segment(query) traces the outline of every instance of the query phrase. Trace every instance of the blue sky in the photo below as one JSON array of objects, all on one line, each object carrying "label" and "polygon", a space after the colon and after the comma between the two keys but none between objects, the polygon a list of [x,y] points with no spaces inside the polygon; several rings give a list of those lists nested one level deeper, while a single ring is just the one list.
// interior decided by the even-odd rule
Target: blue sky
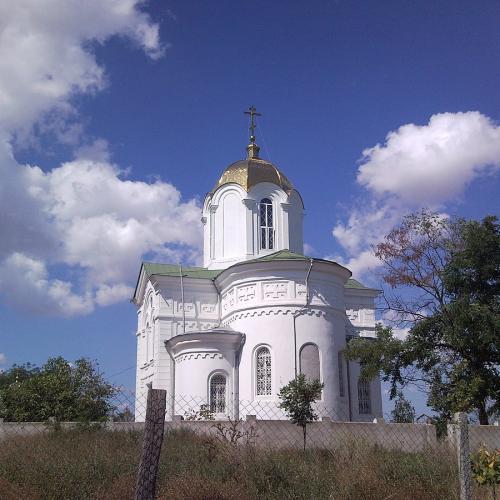
[{"label": "blue sky", "polygon": [[53,0],[42,9],[35,0],[18,1],[15,8],[6,0],[0,0],[0,172],[4,181],[0,189],[0,356],[4,369],[14,363],[43,363],[48,356],[91,357],[116,382],[133,387],[135,351],[135,308],[128,301],[142,258],[196,263],[200,252],[199,205],[226,165],[244,156],[248,124],[242,112],[252,103],[263,113],[256,132],[263,156],[278,164],[300,191],[306,204],[305,239],[312,254],[334,258],[351,266],[356,275],[372,285],[374,265],[368,250],[403,214],[426,206],[453,215],[478,218],[498,211],[500,148],[500,57],[500,4],[496,1],[281,1],[277,2],[123,1],[119,10],[111,0],[84,2]]}]

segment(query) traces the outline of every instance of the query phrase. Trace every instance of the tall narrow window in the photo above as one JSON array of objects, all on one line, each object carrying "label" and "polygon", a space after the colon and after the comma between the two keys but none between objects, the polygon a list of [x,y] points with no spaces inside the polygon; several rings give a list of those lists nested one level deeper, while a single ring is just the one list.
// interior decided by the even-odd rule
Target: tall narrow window
[{"label": "tall narrow window", "polygon": [[359,380],[358,383],[358,396],[359,414],[370,414],[371,412],[370,388],[369,381]]},{"label": "tall narrow window", "polygon": [[256,396],[266,396],[272,394],[272,382],[271,359],[271,355],[270,350],[264,346],[258,349],[256,353]]},{"label": "tall narrow window", "polygon": [[145,331],[144,346],[145,344],[145,357],[144,362],[148,363],[150,359],[150,342],[151,330],[150,325],[151,324],[147,323]]},{"label": "tall narrow window", "polygon": [[226,377],[220,374],[216,374],[210,378],[210,409],[212,413],[224,413],[226,409]]},{"label": "tall narrow window", "polygon": [[259,207],[260,215],[261,249],[274,249],[274,232],[273,209],[272,203],[269,198],[265,198],[261,200]]},{"label": "tall narrow window", "polygon": [[320,363],[319,352],[318,348],[315,344],[309,343],[303,346],[300,351],[300,372],[306,376],[310,380],[320,380]]},{"label": "tall narrow window", "polygon": [[344,381],[343,359],[343,354],[340,350],[338,353],[338,364],[339,386],[339,396],[341,397],[345,396]]}]

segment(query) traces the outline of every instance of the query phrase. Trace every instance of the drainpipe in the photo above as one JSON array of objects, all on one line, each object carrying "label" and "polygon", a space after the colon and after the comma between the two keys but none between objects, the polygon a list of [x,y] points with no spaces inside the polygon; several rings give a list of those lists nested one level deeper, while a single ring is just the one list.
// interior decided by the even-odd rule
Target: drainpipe
[{"label": "drainpipe", "polygon": [[241,358],[242,350],[246,340],[246,334],[241,334],[240,344],[236,352],[235,359],[235,364],[233,386],[233,411],[234,409],[233,419],[238,420],[239,418],[239,370]]},{"label": "drainpipe", "polygon": [[179,263],[179,273],[180,277],[181,293],[181,297],[183,316],[183,333],[186,333],[186,320],[185,311],[184,290],[183,276],[182,269],[182,264]]},{"label": "drainpipe", "polygon": [[167,391],[167,396],[169,396],[170,416],[171,420],[173,420],[175,409],[175,360],[173,354],[168,346],[168,341],[163,342],[171,360],[170,373],[170,391],[171,392]]},{"label": "drainpipe", "polygon": [[217,286],[215,278],[212,281],[217,293],[217,297],[218,317],[218,323],[217,327],[220,327],[221,325],[221,291]]},{"label": "drainpipe", "polygon": [[295,377],[296,379],[298,374],[297,365],[297,342],[296,321],[297,317],[303,314],[303,313],[307,308],[309,304],[309,288],[308,284],[310,275],[313,265],[314,260],[310,257],[310,263],[308,271],[306,277],[305,281],[306,291],[306,296],[305,305],[300,309],[293,314],[293,320],[294,342],[294,365]]}]

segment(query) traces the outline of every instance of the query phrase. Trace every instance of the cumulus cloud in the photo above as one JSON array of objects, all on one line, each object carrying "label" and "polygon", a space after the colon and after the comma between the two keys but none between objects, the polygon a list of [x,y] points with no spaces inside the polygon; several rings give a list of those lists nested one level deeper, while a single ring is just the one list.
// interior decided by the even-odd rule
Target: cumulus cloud
[{"label": "cumulus cloud", "polygon": [[0,352],[0,364],[5,364],[6,362],[6,358],[5,354]]},{"label": "cumulus cloud", "polygon": [[[82,144],[83,126],[78,121],[78,111],[72,103],[75,95],[96,93],[106,85],[105,68],[96,61],[92,47],[116,36],[130,41],[155,60],[163,54],[158,27],[139,7],[140,0],[52,0],[41,3],[35,0],[0,3],[0,172],[0,228],[0,297],[10,304],[31,312],[69,316],[89,313],[97,306],[106,306],[130,297],[139,262],[143,256],[175,255],[179,258],[197,260],[201,239],[197,200],[185,200],[174,186],[159,179],[150,183],[129,179],[129,173],[112,163],[109,147],[104,139]],[[74,158],[49,170],[17,163],[14,151],[21,138],[28,144],[36,143],[39,133],[49,133],[58,140],[74,146]]]},{"label": "cumulus cloud", "polygon": [[333,235],[344,250],[345,257],[339,259],[359,276],[375,269],[380,264],[370,250],[405,214],[422,208],[443,209],[447,203],[460,197],[471,182],[480,176],[496,174],[500,168],[500,127],[489,118],[478,112],[458,113],[445,113],[433,115],[426,125],[407,124],[387,134],[385,143],[364,150],[357,175],[357,183],[366,189],[366,194],[350,212],[345,222],[341,221],[333,228]]},{"label": "cumulus cloud", "polygon": [[79,314],[85,314],[91,312],[93,308],[92,298],[90,292],[80,295],[72,293],[72,283],[57,279],[49,279],[47,270],[44,262],[29,257],[21,253],[14,252],[0,264],[0,288],[3,298],[8,304],[21,308],[26,311],[36,313],[43,313],[49,311],[53,314],[68,316]]},{"label": "cumulus cloud", "polygon": [[95,92],[103,88],[106,83],[104,68],[98,64],[91,49],[91,43],[103,43],[111,37],[118,36],[131,40],[153,58],[159,58],[163,51],[159,37],[159,27],[138,9],[139,0],[51,0],[43,2],[36,0],[17,0],[13,2],[0,2],[0,110],[0,130],[11,132],[16,129],[28,127],[40,119],[41,114],[56,110],[66,114],[72,107],[69,100],[74,94]]},{"label": "cumulus cloud", "polygon": [[410,204],[434,205],[459,196],[476,176],[500,169],[500,128],[492,120],[478,112],[465,113],[445,113],[433,115],[426,126],[407,124],[388,134],[384,145],[377,145],[364,151],[357,177],[357,182],[378,196],[393,195]]},{"label": "cumulus cloud", "polygon": [[127,299],[131,297],[134,290],[133,288],[123,283],[119,283],[111,286],[103,284],[98,287],[96,294],[96,303],[101,306],[105,306],[113,304]]}]

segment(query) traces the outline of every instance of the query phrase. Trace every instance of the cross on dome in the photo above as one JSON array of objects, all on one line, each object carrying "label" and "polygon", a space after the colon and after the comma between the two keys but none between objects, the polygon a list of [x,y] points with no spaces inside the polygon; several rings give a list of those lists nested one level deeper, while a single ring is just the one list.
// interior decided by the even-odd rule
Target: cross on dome
[{"label": "cross on dome", "polygon": [[250,134],[250,144],[247,146],[248,158],[258,158],[259,151],[260,149],[255,142],[256,138],[255,137],[255,130],[256,126],[255,122],[254,117],[258,116],[262,116],[262,114],[257,112],[256,108],[253,105],[248,108],[248,111],[245,111],[244,114],[250,115],[250,124],[249,128]]}]

